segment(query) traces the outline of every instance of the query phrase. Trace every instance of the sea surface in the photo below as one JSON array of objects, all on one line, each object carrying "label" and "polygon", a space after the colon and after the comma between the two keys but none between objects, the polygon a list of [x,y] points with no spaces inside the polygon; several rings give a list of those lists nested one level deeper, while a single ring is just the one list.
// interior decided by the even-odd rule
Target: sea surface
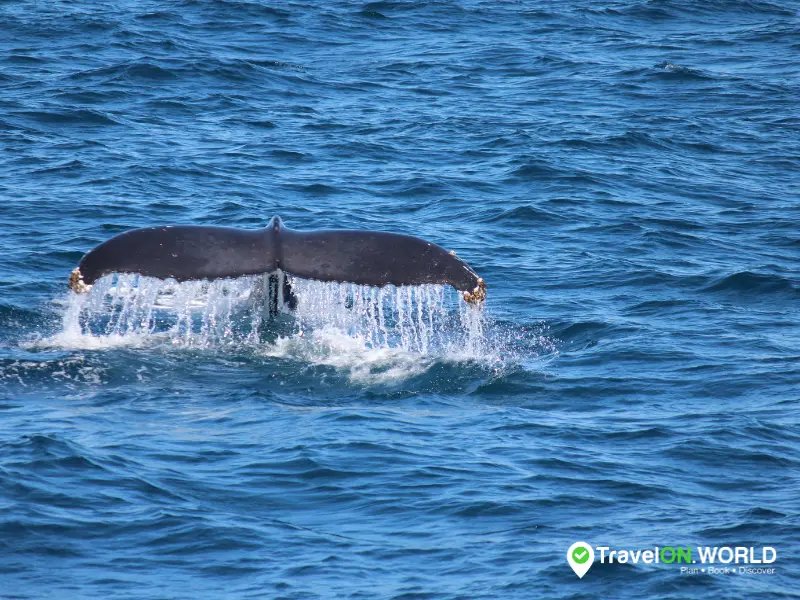
[{"label": "sea surface", "polygon": [[[19,599],[365,599],[800,598],[800,4],[794,1],[731,0],[266,2],[239,0],[61,2],[3,0],[0,14],[0,597]],[[484,308],[471,308],[444,286],[375,289],[297,280],[298,312],[269,319],[259,301],[260,278],[179,284],[129,275],[103,278],[87,297],[68,294],[67,278],[86,250],[133,227],[181,223],[261,228],[276,213],[292,228],[377,229],[420,236],[456,252],[488,282]],[[578,540],[615,549],[692,546],[768,546],[776,549],[775,575],[685,575],[677,564],[597,564],[580,580],[565,561],[567,548]]]}]

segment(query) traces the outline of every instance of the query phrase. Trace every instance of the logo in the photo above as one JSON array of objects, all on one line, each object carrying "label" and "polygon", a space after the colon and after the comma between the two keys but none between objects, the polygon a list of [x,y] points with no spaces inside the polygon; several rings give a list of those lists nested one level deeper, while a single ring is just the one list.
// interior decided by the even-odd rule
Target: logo
[{"label": "logo", "polygon": [[578,577],[581,578],[587,573],[594,560],[594,550],[590,545],[584,542],[576,542],[570,546],[567,552],[567,559],[569,564]]},{"label": "logo", "polygon": [[582,579],[595,561],[595,549],[599,554],[599,562],[603,564],[626,563],[656,565],[662,564],[666,566],[679,565],[680,575],[774,575],[777,568],[771,565],[777,561],[777,550],[770,546],[755,547],[733,546],[710,547],[706,546],[655,546],[651,549],[612,549],[607,546],[598,546],[594,548],[586,542],[574,542],[567,551],[567,561],[577,576]]}]

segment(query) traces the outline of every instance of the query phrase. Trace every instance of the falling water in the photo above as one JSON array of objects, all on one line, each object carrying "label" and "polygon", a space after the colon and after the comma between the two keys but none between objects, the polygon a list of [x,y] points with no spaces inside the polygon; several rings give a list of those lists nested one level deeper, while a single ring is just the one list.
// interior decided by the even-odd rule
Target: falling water
[{"label": "falling water", "polygon": [[182,347],[205,348],[230,346],[269,347],[288,339],[312,340],[320,331],[333,332],[372,350],[396,350],[427,356],[455,355],[477,357],[484,351],[482,310],[464,302],[452,288],[440,285],[370,287],[345,283],[328,283],[296,279],[290,280],[298,302],[295,311],[288,310],[288,299],[283,297],[281,279],[278,286],[277,314],[270,314],[269,276],[263,275],[211,281],[195,281],[179,283],[130,274],[119,274],[105,277],[97,281],[88,294],[81,295],[70,293],[63,319],[63,330],[58,337],[75,345],[99,346],[160,340]]}]

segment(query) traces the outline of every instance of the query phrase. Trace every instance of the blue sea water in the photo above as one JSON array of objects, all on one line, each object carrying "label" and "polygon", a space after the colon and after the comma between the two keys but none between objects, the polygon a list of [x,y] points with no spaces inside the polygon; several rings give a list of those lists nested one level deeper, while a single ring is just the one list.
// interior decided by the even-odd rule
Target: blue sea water
[{"label": "blue sea water", "polygon": [[[791,1],[729,0],[264,2],[236,0],[0,2],[0,536],[0,598],[394,598],[398,599],[659,598],[797,598],[800,539],[800,110],[800,5]],[[123,306],[124,285],[159,286],[151,281],[107,280],[104,290],[121,303],[87,308],[67,293],[67,278],[86,250],[129,228],[160,224],[207,224],[260,228],[276,213],[292,227],[379,229],[422,236],[459,253],[489,284],[483,313],[471,312],[441,289],[390,291],[397,308],[415,297],[440,324],[386,334],[346,321],[353,288],[305,283],[307,314],[258,323],[258,336],[236,330],[259,319],[257,305],[230,301],[215,321],[218,305],[253,282],[227,282],[234,292],[179,285],[169,293],[183,302],[141,304],[179,319],[157,331]],[[771,546],[777,550],[775,575],[681,575],[679,565],[595,564],[581,581],[568,568],[565,550],[578,539],[623,550],[670,546]]]}]

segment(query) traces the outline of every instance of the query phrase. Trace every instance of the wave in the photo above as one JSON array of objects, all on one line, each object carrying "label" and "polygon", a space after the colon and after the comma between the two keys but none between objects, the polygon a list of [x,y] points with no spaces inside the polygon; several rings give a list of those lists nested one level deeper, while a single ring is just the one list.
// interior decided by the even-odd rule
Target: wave
[{"label": "wave", "polygon": [[68,75],[69,79],[77,81],[101,81],[105,83],[127,81],[132,82],[165,81],[179,78],[178,73],[148,61],[133,61],[92,69],[82,70]]},{"label": "wave", "polygon": [[675,64],[665,60],[665,61],[655,65],[655,75],[666,75],[670,78],[685,79],[697,79],[702,80],[716,78],[710,74],[700,70]]},{"label": "wave", "polygon": [[741,271],[724,277],[707,286],[703,291],[712,292],[736,292],[745,293],[757,292],[761,293],[774,292],[796,292],[798,288],[788,279],[775,274],[768,274],[749,271]]},{"label": "wave", "polygon": [[502,211],[501,213],[494,216],[483,219],[484,222],[501,223],[507,226],[519,226],[526,227],[533,223],[557,223],[566,222],[568,219],[557,213],[534,207],[530,205],[524,205]]},{"label": "wave", "polygon": [[549,180],[567,176],[568,173],[541,160],[532,160],[520,166],[510,169],[507,173],[507,177],[506,181],[511,182],[518,180],[528,181],[531,180]]},{"label": "wave", "polygon": [[650,21],[661,21],[683,17],[687,15],[706,16],[712,16],[738,14],[795,16],[795,11],[779,3],[757,0],[692,0],[688,1],[674,0],[633,0],[616,7],[594,8],[581,9],[585,12],[613,16],[622,16],[633,17]]},{"label": "wave", "polygon": [[39,110],[13,111],[12,115],[25,118],[42,124],[63,125],[120,125],[121,123],[107,113],[90,109],[66,109],[64,110]]}]

